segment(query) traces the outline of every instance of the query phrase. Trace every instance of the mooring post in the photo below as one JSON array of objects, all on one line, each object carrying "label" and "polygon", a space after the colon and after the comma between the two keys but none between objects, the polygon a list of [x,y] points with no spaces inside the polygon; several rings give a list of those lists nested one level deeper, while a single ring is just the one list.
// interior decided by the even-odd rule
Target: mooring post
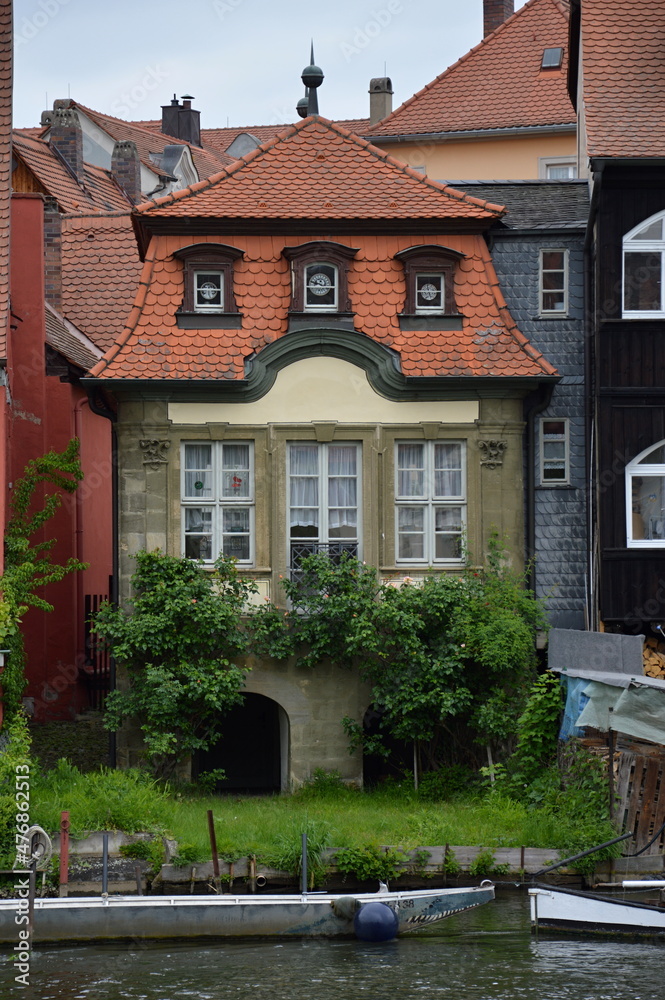
[{"label": "mooring post", "polygon": [[209,833],[211,848],[213,868],[214,883],[216,891],[219,893],[221,888],[219,860],[217,850],[215,829],[214,824],[213,811],[208,809],[207,813]]},{"label": "mooring post", "polygon": [[103,835],[102,846],[103,852],[102,883],[102,893],[105,897],[108,893],[108,839],[109,835],[106,831]]},{"label": "mooring post", "polygon": [[68,811],[62,811],[60,822],[60,851],[59,874],[59,896],[64,897],[68,895],[68,871],[69,849],[69,834],[70,824]]},{"label": "mooring post", "polygon": [[301,886],[302,894],[306,896],[308,889],[307,851],[307,834],[302,832],[302,847],[301,870],[302,877],[301,880]]}]

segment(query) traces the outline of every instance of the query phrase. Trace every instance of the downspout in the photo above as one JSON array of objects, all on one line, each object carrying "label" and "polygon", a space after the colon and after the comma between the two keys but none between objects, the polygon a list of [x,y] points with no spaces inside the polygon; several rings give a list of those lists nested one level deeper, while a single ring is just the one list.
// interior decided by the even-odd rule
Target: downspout
[{"label": "downspout", "polygon": [[541,386],[525,400],[525,417],[527,424],[527,483],[526,540],[527,556],[529,564],[528,585],[535,595],[536,589],[536,566],[535,562],[536,546],[535,536],[536,532],[535,519],[535,459],[536,455],[535,436],[536,419],[550,404],[554,387],[552,383]]},{"label": "downspout", "polygon": [[[75,619],[77,623],[77,638],[76,645],[77,651],[85,648],[85,629],[83,621],[84,609],[84,581],[82,572],[77,572],[75,576],[76,582],[76,606]],[[74,514],[75,556],[79,563],[83,563],[83,517],[81,500],[78,489],[74,495]],[[77,402],[74,408],[74,434],[80,445],[82,439],[81,428],[81,408],[88,403],[88,398],[84,397]]]},{"label": "downspout", "polygon": [[[115,427],[116,415],[102,400],[95,398],[94,387],[87,386],[89,409],[94,413],[109,420],[111,424],[112,446],[112,572],[109,590],[109,597],[112,604],[117,605],[118,601],[118,579],[119,565],[118,542],[118,456],[117,435]],[[116,764],[117,748],[116,732],[112,731],[109,736],[109,766],[115,768]],[[116,664],[112,655],[109,659],[109,688],[112,692],[116,687]]]},{"label": "downspout", "polygon": [[594,631],[598,629],[597,599],[598,559],[598,520],[596,514],[596,478],[595,473],[597,461],[596,444],[596,367],[595,363],[596,309],[592,263],[595,223],[603,176],[604,164],[600,162],[593,173],[593,185],[584,248],[584,284],[585,312],[584,317],[585,339],[584,357],[586,389],[585,396],[585,424],[587,500],[587,573],[588,577],[587,616],[587,627]]}]

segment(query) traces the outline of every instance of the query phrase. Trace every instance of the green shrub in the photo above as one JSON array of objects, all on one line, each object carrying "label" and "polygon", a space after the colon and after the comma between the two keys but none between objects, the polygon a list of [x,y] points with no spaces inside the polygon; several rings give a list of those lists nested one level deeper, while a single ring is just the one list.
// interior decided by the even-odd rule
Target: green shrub
[{"label": "green shrub", "polygon": [[429,801],[447,800],[457,793],[469,791],[477,782],[476,776],[472,770],[464,765],[455,764],[448,767],[443,767],[436,771],[427,772],[422,775],[419,782],[418,793],[419,797]]},{"label": "green shrub", "polygon": [[383,849],[375,845],[370,844],[357,848],[347,848],[339,850],[336,855],[337,869],[347,875],[352,875],[360,881],[377,880],[386,882],[397,877],[401,870],[401,866],[408,861],[408,857],[401,852],[388,849]]},{"label": "green shrub", "polygon": [[292,825],[285,833],[278,837],[274,851],[266,853],[263,860],[271,866],[300,877],[302,872],[302,835],[307,833],[307,861],[308,883],[310,888],[319,885],[327,873],[328,865],[324,855],[325,850],[331,846],[331,829],[325,822],[308,820],[300,826]]},{"label": "green shrub", "polygon": [[[26,717],[22,712],[16,712],[4,729],[0,738],[0,868],[13,868],[17,850],[16,836],[18,823],[22,832],[34,823],[33,789],[36,773],[30,757],[31,742]],[[30,807],[27,813],[19,813],[18,808],[26,800],[22,797],[27,793]],[[17,788],[17,782],[21,787],[27,779],[31,787],[27,790],[22,787]],[[17,803],[17,790],[20,798]]]}]

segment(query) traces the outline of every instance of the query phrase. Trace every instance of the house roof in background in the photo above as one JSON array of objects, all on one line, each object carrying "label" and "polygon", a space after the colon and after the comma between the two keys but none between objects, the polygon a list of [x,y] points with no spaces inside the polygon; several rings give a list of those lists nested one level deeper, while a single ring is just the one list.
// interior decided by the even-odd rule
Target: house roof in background
[{"label": "house roof in background", "polygon": [[85,183],[82,187],[64,162],[43,139],[31,137],[21,130],[14,132],[14,149],[49,194],[56,199],[62,211],[66,213],[114,212],[121,211],[129,213],[131,204],[122,190],[108,172],[101,168],[86,163],[84,169]]},{"label": "house roof in background", "polygon": [[[449,68],[384,119],[363,133],[374,141],[387,140],[393,136],[566,125],[574,126],[576,116],[567,92],[568,4],[558,0],[530,0]],[[561,68],[540,70],[544,48],[564,48]]]},{"label": "house roof in background", "polygon": [[136,208],[137,217],[204,217],[260,219],[463,219],[492,220],[502,214],[501,206],[489,204],[431,180],[338,125],[318,116],[311,116],[290,127],[216,175],[153,202],[145,202]]},{"label": "house roof in background", "polygon": [[102,350],[96,346],[70,322],[59,314],[49,303],[45,303],[45,315],[46,343],[69,361],[85,371],[92,367],[103,354]]},{"label": "house roof in background", "polygon": [[7,351],[7,336],[9,317],[9,248],[11,187],[12,67],[12,0],[0,0],[0,359],[5,359]]},{"label": "house roof in background", "polygon": [[62,227],[62,313],[103,352],[110,347],[122,330],[133,303],[141,270],[141,265],[135,238],[128,216],[120,215],[64,217]]},{"label": "house roof in background", "polygon": [[592,157],[665,157],[665,74],[663,70],[663,54],[665,50],[665,11],[661,0],[613,0],[609,4],[600,0],[584,0],[581,6],[581,23],[585,125],[587,136],[587,154]]},{"label": "house roof in background", "polygon": [[586,229],[590,203],[588,182],[584,180],[551,181],[547,180],[507,181],[461,181],[451,181],[453,186],[479,198],[505,205],[506,213],[498,224],[508,229],[546,229],[559,228]]}]

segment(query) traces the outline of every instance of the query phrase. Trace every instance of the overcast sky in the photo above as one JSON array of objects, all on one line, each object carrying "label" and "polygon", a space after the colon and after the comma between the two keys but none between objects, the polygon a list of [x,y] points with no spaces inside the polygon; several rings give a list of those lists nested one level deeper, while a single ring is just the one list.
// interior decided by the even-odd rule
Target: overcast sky
[{"label": "overcast sky", "polygon": [[56,99],[69,96],[94,109],[132,120],[158,118],[173,95],[193,94],[203,128],[297,121],[294,106],[305,91],[299,77],[309,60],[310,37],[314,40],[316,61],[326,76],[319,93],[320,113],[333,119],[367,117],[369,78],[389,75],[394,86],[394,108],[424,86],[482,38],[482,0],[211,0],[15,0],[15,126],[39,125],[41,111]]}]

